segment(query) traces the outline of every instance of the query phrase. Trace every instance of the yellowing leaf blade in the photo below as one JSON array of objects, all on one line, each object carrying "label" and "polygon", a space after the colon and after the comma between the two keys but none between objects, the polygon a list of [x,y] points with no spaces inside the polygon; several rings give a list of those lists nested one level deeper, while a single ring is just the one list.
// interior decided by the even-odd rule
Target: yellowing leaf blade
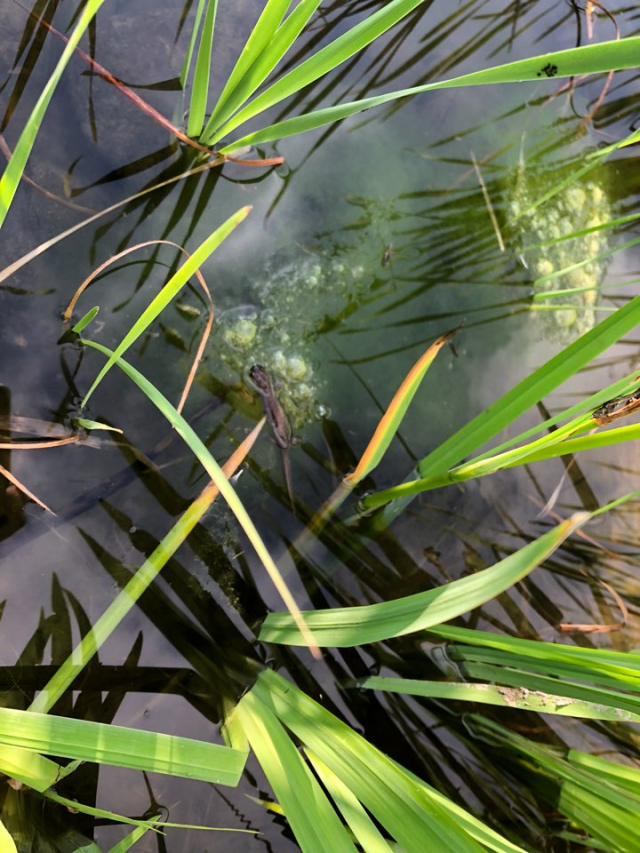
[{"label": "yellowing leaf blade", "polygon": [[345,482],[351,486],[355,485],[377,467],[393,439],[416,392],[426,372],[443,346],[456,333],[457,328],[441,336],[428,348],[413,366],[398,389],[377,427],[354,472],[345,477]]}]

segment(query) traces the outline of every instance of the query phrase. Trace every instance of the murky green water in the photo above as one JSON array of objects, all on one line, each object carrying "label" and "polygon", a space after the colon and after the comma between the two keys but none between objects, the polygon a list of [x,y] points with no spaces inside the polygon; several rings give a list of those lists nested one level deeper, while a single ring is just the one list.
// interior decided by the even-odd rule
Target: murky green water
[{"label": "murky green water", "polygon": [[[366,489],[399,482],[427,452],[587,327],[632,295],[637,254],[630,250],[592,265],[575,282],[611,285],[604,293],[569,294],[563,312],[532,311],[533,280],[615,246],[624,236],[604,233],[554,254],[530,248],[562,229],[572,206],[583,209],[576,229],[633,210],[638,172],[631,155],[608,163],[585,182],[514,225],[513,214],[595,149],[628,133],[638,105],[634,85],[621,73],[586,131],[582,126],[605,81],[577,81],[571,92],[556,81],[434,93],[281,143],[264,154],[282,154],[286,165],[269,171],[233,165],[190,179],[101,221],[42,254],[0,285],[3,321],[0,348],[6,415],[67,425],[102,363],[99,356],[61,342],[60,310],[94,267],[128,245],[161,237],[192,249],[240,205],[254,206],[249,217],[202,268],[217,308],[213,336],[184,413],[217,457],[224,460],[262,414],[243,377],[257,360],[282,379],[282,399],[303,442],[290,452],[296,498],[312,515],[354,465],[403,376],[432,339],[463,322],[454,347],[440,354],[383,464]],[[427,654],[421,637],[328,654],[322,664],[283,648],[260,648],[253,636],[265,614],[282,606],[223,503],[217,504],[109,642],[77,691],[55,711],[216,741],[224,702],[241,695],[243,658],[267,660],[385,751],[482,817],[542,850],[571,849],[547,840],[545,813],[519,781],[504,779],[466,732],[460,707],[344,690],[344,680],[370,671],[430,677],[449,666],[439,650]],[[118,425],[125,434],[83,446],[7,455],[1,461],[57,512],[56,518],[8,493],[1,508],[4,704],[23,708],[48,676],[39,664],[58,664],[205,483],[204,473],[135,387],[114,372],[93,398],[86,416]],[[387,534],[354,556],[325,546],[307,562],[287,549],[303,524],[289,510],[277,448],[266,438],[259,440],[237,488],[302,607],[362,603],[409,594],[483,568],[541,533],[550,523],[536,516],[564,476],[555,508],[561,515],[602,504],[637,485],[637,463],[631,450],[593,453],[566,475],[560,460],[435,492],[415,501]],[[478,2],[424,4],[405,26],[307,95],[307,101],[326,104],[442,78],[576,43],[577,23],[571,4]],[[62,79],[26,173],[50,193],[97,211],[189,166],[189,156],[159,127],[75,59]],[[563,635],[560,623],[615,623],[615,605],[590,574],[614,586],[633,613],[637,605],[632,566],[576,538],[526,581],[470,616],[471,627],[627,650],[638,644],[634,631]],[[202,784],[112,770],[84,770],[73,795],[123,813],[141,815],[156,801],[180,822],[251,827],[263,835],[216,840],[173,830],[165,850],[296,850],[287,826],[245,797],[269,791],[258,765],[252,760],[240,789],[212,789]],[[95,30],[95,58],[177,123],[185,106],[176,85],[188,27],[178,34],[181,10],[169,3],[105,3]],[[112,348],[180,261],[176,250],[166,246],[129,255],[83,295],[77,314],[101,305],[92,337]],[[196,287],[186,290],[130,353],[131,360],[174,401],[179,397],[207,312]],[[6,4],[0,25],[3,132],[12,145],[60,49],[36,29],[19,58],[14,55],[28,19],[19,7]],[[86,216],[24,184],[3,230],[2,267]],[[628,372],[638,361],[633,336],[544,404],[553,412]],[[223,80],[260,4],[220,2],[214,80]],[[590,751],[607,750],[612,742],[605,726],[534,718],[535,735]],[[329,5],[309,38],[321,41],[380,6],[356,1]],[[605,520],[593,536],[637,552],[637,536],[623,515]],[[28,793],[7,793],[2,817],[37,827]],[[626,36],[636,33],[633,10],[612,10]],[[105,850],[121,836],[119,828],[99,827],[94,836]],[[479,171],[506,244],[502,251],[479,183]],[[58,4],[52,22],[63,31],[71,11]],[[625,754],[636,746],[631,731],[615,745]],[[598,39],[613,37],[605,19],[597,21]],[[135,849],[158,850],[155,839],[144,839]]]}]

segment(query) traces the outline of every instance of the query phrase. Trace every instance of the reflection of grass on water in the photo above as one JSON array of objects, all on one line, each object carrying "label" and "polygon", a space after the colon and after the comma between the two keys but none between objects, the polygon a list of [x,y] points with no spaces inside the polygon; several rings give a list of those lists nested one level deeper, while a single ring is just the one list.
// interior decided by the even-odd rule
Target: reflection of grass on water
[{"label": "reflection of grass on water", "polygon": [[[374,599],[379,597],[380,573],[392,589],[397,578],[376,552],[390,545],[387,527],[417,493],[550,458],[636,438],[637,427],[592,434],[594,407],[638,385],[633,373],[532,429],[470,460],[469,456],[510,428],[519,417],[636,327],[640,319],[640,297],[631,300],[543,365],[418,462],[407,482],[360,496],[359,507],[376,513],[364,521],[339,515],[339,509],[382,462],[414,395],[448,335],[444,335],[423,354],[392,399],[359,462],[316,515],[299,499],[296,514],[306,525],[289,549],[308,581],[316,609],[301,613],[230,478],[250,451],[257,431],[239,449],[231,464],[222,469],[192,427],[153,384],[123,359],[126,352],[185,286],[190,275],[249,213],[244,207],[204,241],[150,304],[114,352],[85,340],[109,358],[87,396],[116,364],[150,399],[213,480],[158,545],[144,534],[147,559],[136,573],[127,572],[113,554],[85,531],[83,537],[123,590],[93,626],[78,602],[53,585],[57,620],[45,621],[19,664],[38,669],[46,642],[52,639],[56,671],[9,697],[29,708],[0,708],[0,770],[50,800],[98,819],[134,824],[130,837],[112,850],[124,850],[145,833],[170,826],[155,807],[141,818],[122,818],[57,793],[53,786],[71,785],[83,760],[153,771],[230,786],[238,785],[251,749],[279,801],[266,807],[283,812],[301,849],[313,853],[356,850],[452,851],[522,851],[529,843],[489,809],[485,824],[475,817],[476,802],[467,809],[415,776],[323,706],[335,704],[333,687],[322,705],[307,693],[325,691],[284,648],[282,661],[309,689],[305,692],[260,663],[249,605],[231,584],[223,588],[235,619],[207,607],[173,555],[184,542],[203,548],[198,523],[220,490],[290,612],[268,614],[256,638],[268,644],[333,649],[378,644],[380,659],[395,667],[386,642],[427,630],[453,643],[449,651],[465,681],[417,679],[432,668],[420,648],[410,679],[359,678],[361,689],[499,706],[512,712],[532,711],[597,720],[639,722],[634,655],[522,640],[442,625],[493,599],[534,570],[592,518],[638,497],[635,492],[590,513],[577,513],[489,567],[435,588],[360,607],[322,565],[322,553],[345,566],[361,565]],[[270,76],[321,4],[302,0],[288,16],[289,3],[270,0],[207,120],[208,78],[217,2],[200,2],[190,53],[199,39],[187,132],[206,146],[225,140],[225,153],[326,125],[375,106],[434,88],[525,80],[635,67],[638,38],[579,48],[484,70],[446,83],[432,83],[293,116],[226,142],[228,134],[318,80],[417,10],[421,0],[393,0],[274,81]],[[104,692],[103,674],[95,666],[102,646],[135,605],[141,607],[188,662],[200,681],[188,695],[209,719],[224,720],[227,746],[110,726],[125,692],[118,683],[97,711],[103,722],[72,719],[69,692],[84,678],[75,710],[80,717],[94,694]],[[529,785],[598,843],[616,851],[637,850],[638,771],[581,753],[560,754],[475,714],[463,745],[478,756],[487,748],[504,750],[524,793]],[[100,2],[87,3],[58,69],[37,105],[0,185],[5,217],[57,79]],[[492,236],[466,246],[459,220],[460,196],[429,207],[431,240],[446,234],[442,255],[460,242],[454,266],[458,275],[488,249]],[[0,845],[5,850],[36,848],[33,833],[25,837],[13,794],[5,796]],[[598,235],[612,225],[609,215],[572,224],[602,254]],[[153,584],[161,570],[172,580],[184,610]],[[138,542],[137,521],[108,506],[118,526]],[[85,849],[85,837],[44,828],[73,850]],[[137,640],[123,669],[143,681]],[[575,830],[547,830],[558,839],[591,843]],[[342,687],[353,687],[337,658],[328,656]],[[538,200],[523,190],[516,215]],[[497,771],[488,752],[479,775]],[[84,638],[74,647],[71,639],[74,618]],[[219,630],[214,641],[203,627],[215,618]],[[401,543],[393,543],[394,557],[411,558]],[[420,278],[421,252],[407,281]],[[246,324],[233,332],[252,339],[253,329]],[[66,767],[44,756],[56,755],[73,760]],[[554,247],[568,238],[566,233],[549,237]],[[76,330],[90,329],[91,311]],[[222,566],[227,558],[223,548],[215,556]],[[520,244],[525,253],[542,247]],[[543,231],[533,241],[549,242]],[[544,190],[551,198],[560,185]],[[416,249],[416,231],[407,240]]]}]

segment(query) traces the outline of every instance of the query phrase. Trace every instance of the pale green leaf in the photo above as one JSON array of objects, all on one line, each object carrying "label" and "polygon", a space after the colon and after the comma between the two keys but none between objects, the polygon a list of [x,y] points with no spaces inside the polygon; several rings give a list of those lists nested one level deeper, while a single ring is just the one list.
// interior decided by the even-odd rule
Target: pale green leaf
[{"label": "pale green leaf", "polygon": [[[567,537],[591,516],[581,512],[491,567],[437,588],[400,599],[370,605],[303,612],[302,616],[319,646],[349,647],[413,633],[452,619],[490,600],[523,578],[552,554]],[[302,646],[306,642],[288,613],[272,613],[267,616],[260,632],[260,641]]]}]

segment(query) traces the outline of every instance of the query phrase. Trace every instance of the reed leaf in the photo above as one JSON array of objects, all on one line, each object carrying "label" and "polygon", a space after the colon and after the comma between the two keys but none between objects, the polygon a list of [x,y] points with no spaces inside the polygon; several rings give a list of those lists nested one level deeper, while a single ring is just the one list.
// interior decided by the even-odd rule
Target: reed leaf
[{"label": "reed leaf", "polygon": [[[417,474],[420,479],[446,475],[453,466],[504,429],[554,389],[576,373],[640,322],[640,297],[637,296],[530,374],[513,388],[446,440],[418,463]],[[415,476],[400,486],[386,490],[385,501],[381,501],[378,493],[362,498],[363,508],[370,509],[377,503],[393,500],[383,509],[373,523],[376,530],[386,526],[405,504],[403,500],[422,489],[414,488]],[[572,411],[579,410],[596,400],[604,402],[607,398],[605,391],[577,405]],[[476,462],[515,443],[519,439],[512,439],[499,447],[480,456]],[[542,427],[537,427],[524,435],[536,433]],[[627,380],[622,380],[614,387],[623,387]]]},{"label": "reed leaf", "polygon": [[[219,492],[218,485],[210,482],[167,534],[152,553],[79,643],[30,705],[29,710],[44,713],[51,709],[105,642],[147,589],[207,511]],[[253,445],[264,424],[263,418],[221,468],[223,475],[228,478],[233,475]]]},{"label": "reed leaf", "polygon": [[[270,107],[280,102],[331,71],[379,37],[425,0],[390,0],[379,10],[369,15],[365,19],[295,68],[259,95],[212,136],[209,143],[214,144],[234,129]],[[234,144],[230,150],[236,150],[238,146]]]},{"label": "reed leaf", "polygon": [[285,813],[303,853],[356,853],[356,849],[325,795],[276,715],[252,690],[244,696],[234,711],[259,762],[277,798]]},{"label": "reed leaf", "polygon": [[199,32],[205,5],[208,0],[198,0],[194,21],[186,54],[183,63],[180,76],[180,86],[184,88],[188,77]]},{"label": "reed leaf", "polygon": [[[457,77],[321,109],[307,114],[282,121],[248,134],[220,149],[224,155],[247,145],[258,145],[312,130],[395,100],[440,89],[552,79],[634,68],[640,64],[640,37],[633,37],[549,53],[474,72]],[[319,62],[322,51],[292,71],[253,101],[214,136],[213,141],[217,141],[250,118],[297,91],[339,63]],[[324,51],[338,44],[338,39]],[[343,57],[347,58],[356,50],[352,50]],[[312,69],[307,66],[315,60]]]},{"label": "reed leaf", "polygon": [[532,676],[521,670],[505,671],[499,667],[469,665],[465,668],[470,677],[490,680],[483,683],[434,681],[388,677],[372,676],[357,682],[357,687],[385,692],[446,700],[471,702],[526,711],[579,718],[640,723],[640,699],[634,703],[636,711],[624,710],[625,700],[630,699],[625,694],[577,685],[569,685],[552,677]]},{"label": "reed leaf", "polygon": [[201,141],[205,143],[212,130],[225,120],[225,116],[230,114],[237,108],[229,105],[230,98],[234,95],[243,79],[273,41],[283,19],[291,4],[291,0],[268,0],[263,9],[221,93],[202,134]]},{"label": "reed leaf", "polygon": [[255,61],[243,71],[242,79],[234,80],[235,68],[202,134],[202,143],[207,144],[214,136],[216,130],[238,109],[244,104],[265,80],[284,56],[306,26],[322,0],[302,0],[275,33],[268,27],[268,34],[272,37],[260,40],[265,42],[261,53],[255,57]]},{"label": "reed leaf", "polygon": [[[396,600],[368,605],[303,612],[302,616],[313,635],[315,641],[319,646],[349,647],[383,640],[423,630],[454,618],[493,598],[523,578],[552,554],[568,536],[591,517],[588,513],[580,513],[565,521],[536,540],[487,569],[434,589]],[[259,635],[261,641],[295,645],[306,645],[305,639],[288,613],[272,613],[267,616]]]},{"label": "reed leaf", "polygon": [[[470,715],[469,719],[474,732],[490,742],[518,755],[520,761],[527,767],[529,779],[535,784],[535,777],[531,773],[536,767],[540,768],[542,780],[539,791],[554,807],[601,842],[606,850],[616,853],[635,853],[640,832],[640,795],[618,784],[617,766],[613,761],[591,767],[576,760],[578,753],[572,749],[565,758],[557,750],[532,742],[478,715]],[[548,786],[549,777],[555,778],[559,786],[559,794]],[[607,764],[613,769],[607,773]]]},{"label": "reed leaf", "polygon": [[45,114],[62,74],[82,36],[104,0],[87,0],[76,25],[54,70],[44,87],[32,112],[17,142],[10,160],[0,180],[0,228],[3,223],[12,202]]},{"label": "reed leaf", "polygon": [[380,421],[366,449],[362,455],[355,470],[344,478],[346,484],[352,488],[377,467],[397,432],[406,412],[428,369],[441,349],[454,334],[457,329],[440,336],[426,351],[413,366],[398,389]]},{"label": "reed leaf", "polygon": [[[405,853],[421,853],[432,849],[442,853],[478,853],[482,849],[463,824],[457,821],[425,787],[418,786],[406,772],[351,728],[276,673],[265,669],[259,676],[253,688],[240,702],[237,711],[248,696],[262,704],[331,770],[393,838],[400,844]],[[328,845],[325,850],[334,850]]]},{"label": "reed leaf", "polygon": [[300,611],[256,528],[230,482],[225,476],[220,467],[196,433],[165,397],[141,374],[137,370],[103,346],[94,342],[83,340],[84,344],[98,350],[119,366],[123,371],[147,396],[160,411],[193,452],[221,492],[248,537],[270,578],[303,634],[307,637],[307,645],[314,655],[318,655],[317,648],[300,615]]},{"label": "reed leaf", "polygon": [[232,786],[237,786],[244,768],[246,753],[225,746],[184,738],[100,723],[0,707],[0,744],[76,759],[93,761],[98,763],[156,772]]},{"label": "reed leaf", "polygon": [[329,793],[339,811],[349,827],[360,848],[366,853],[392,853],[393,849],[382,835],[357,798],[335,773],[311,750],[305,748],[305,753],[322,783]]},{"label": "reed leaf", "polygon": [[1,820],[0,821],[0,853],[18,853],[15,843],[12,837]]},{"label": "reed leaf", "polygon": [[115,362],[142,334],[186,284],[194,273],[204,262],[246,217],[251,210],[251,206],[245,206],[232,215],[205,240],[182,265],[150,303],[109,358],[106,365],[100,371],[80,405],[85,406],[99,384]]},{"label": "reed leaf", "polygon": [[[109,853],[125,853],[133,847],[133,845],[145,835],[147,831],[160,821],[160,816],[154,816],[145,821],[143,825],[137,827],[124,838],[109,850]],[[83,850],[78,853],[84,853]]]},{"label": "reed leaf", "polygon": [[188,135],[195,138],[201,133],[204,123],[209,83],[215,24],[218,0],[208,0],[200,40],[196,62],[192,91],[190,102],[187,130]]},{"label": "reed leaf", "polygon": [[442,639],[456,643],[457,652],[467,660],[474,659],[472,646],[483,648],[475,659],[501,664],[577,681],[611,685],[621,689],[640,691],[640,660],[637,655],[603,649],[595,649],[509,637],[492,633],[445,625],[431,627],[429,633]]}]

